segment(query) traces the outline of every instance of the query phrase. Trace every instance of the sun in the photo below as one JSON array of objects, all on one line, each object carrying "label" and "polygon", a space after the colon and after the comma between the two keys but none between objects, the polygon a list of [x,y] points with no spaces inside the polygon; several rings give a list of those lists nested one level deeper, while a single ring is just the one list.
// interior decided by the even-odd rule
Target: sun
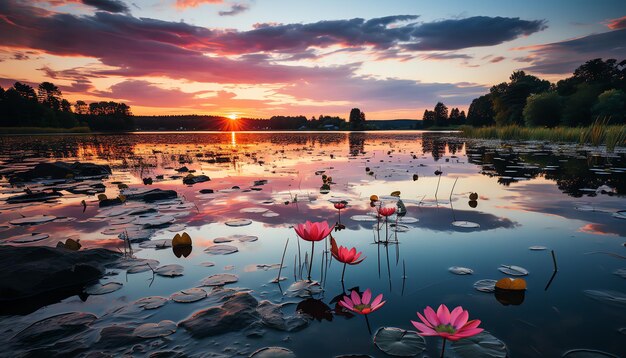
[{"label": "sun", "polygon": [[234,121],[235,119],[236,121],[238,117],[237,114],[233,113],[233,114],[228,115],[228,118]]}]

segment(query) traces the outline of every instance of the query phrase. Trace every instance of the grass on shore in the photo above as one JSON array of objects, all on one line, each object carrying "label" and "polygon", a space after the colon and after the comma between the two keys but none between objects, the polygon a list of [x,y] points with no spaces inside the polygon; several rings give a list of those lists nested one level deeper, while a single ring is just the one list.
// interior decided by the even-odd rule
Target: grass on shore
[{"label": "grass on shore", "polygon": [[90,133],[89,127],[83,127],[62,128],[48,127],[0,127],[0,134],[45,134],[68,133]]},{"label": "grass on shore", "polygon": [[464,136],[471,138],[497,139],[506,140],[541,140],[557,142],[572,142],[597,146],[605,144],[608,152],[612,152],[618,146],[626,146],[626,125],[606,125],[603,121],[598,121],[588,127],[553,127],[555,128],[510,126],[494,127],[496,126],[478,128],[464,125],[461,129]]}]

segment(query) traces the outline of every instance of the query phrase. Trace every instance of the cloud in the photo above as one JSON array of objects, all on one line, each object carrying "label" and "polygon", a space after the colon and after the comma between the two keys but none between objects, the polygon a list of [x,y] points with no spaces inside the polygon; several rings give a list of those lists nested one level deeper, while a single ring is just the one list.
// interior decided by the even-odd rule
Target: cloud
[{"label": "cloud", "polygon": [[626,16],[622,16],[622,17],[614,19],[608,20],[607,24],[608,28],[613,29],[622,29],[626,28]]},{"label": "cloud", "polygon": [[81,0],[83,4],[97,8],[98,10],[110,12],[115,13],[123,13],[130,12],[130,10],[126,4],[121,1],[117,0]]},{"label": "cloud", "polygon": [[518,18],[477,16],[463,19],[453,19],[421,24],[411,33],[411,37],[419,41],[403,46],[409,50],[456,50],[470,47],[495,45],[510,41],[522,36],[527,36],[547,28],[545,20],[535,20],[529,21]]},{"label": "cloud", "polygon": [[436,60],[444,60],[463,59],[468,60],[473,58],[471,55],[448,52],[440,53],[442,52],[438,53],[431,53],[422,55],[419,57],[423,59]]},{"label": "cloud", "polygon": [[176,0],[175,6],[179,9],[184,9],[190,7],[197,7],[204,4],[219,4],[223,3],[223,0]]},{"label": "cloud", "polygon": [[120,0],[34,0],[34,2],[40,2],[47,3],[53,6],[62,6],[73,3],[82,4],[92,7],[96,8],[97,10],[115,13],[127,13],[131,11],[124,2]]},{"label": "cloud", "polygon": [[198,95],[206,92],[200,92],[190,93],[184,92],[177,88],[165,89],[158,86],[147,81],[139,80],[126,80],[110,87],[109,91],[99,91],[95,93],[98,95],[125,101],[130,105],[154,107],[185,107],[194,105]]},{"label": "cloud", "polygon": [[621,59],[626,58],[626,47],[624,41],[626,37],[626,28],[602,33],[590,35],[574,39],[542,45],[518,48],[515,50],[527,50],[531,52],[530,65],[524,69],[532,72],[546,74],[563,74],[572,73],[578,66],[587,61],[594,58],[612,58]]},{"label": "cloud", "polygon": [[506,58],[502,56],[498,56],[493,58],[488,62],[493,63],[497,63],[502,61]]},{"label": "cloud", "polygon": [[233,4],[230,9],[231,10],[225,11],[220,11],[217,13],[221,16],[234,16],[246,11],[249,10],[249,6],[242,4]]}]

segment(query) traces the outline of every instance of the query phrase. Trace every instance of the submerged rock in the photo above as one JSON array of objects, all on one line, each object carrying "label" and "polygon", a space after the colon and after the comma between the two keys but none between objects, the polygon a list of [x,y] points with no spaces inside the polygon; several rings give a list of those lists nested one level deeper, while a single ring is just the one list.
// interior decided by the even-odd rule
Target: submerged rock
[{"label": "submerged rock", "polygon": [[16,246],[0,246],[0,314],[23,314],[31,312],[45,305],[56,302],[67,297],[81,293],[86,285],[97,281],[105,272],[104,265],[115,261],[120,257],[118,253],[104,249],[96,249],[77,251],[47,247],[17,247]]},{"label": "submerged rock", "polygon": [[126,200],[137,201],[152,202],[156,201],[173,199],[177,198],[177,192],[173,190],[164,190],[156,188],[154,189],[130,190],[126,190],[122,193],[126,198]]},{"label": "submerged rock", "polygon": [[82,163],[78,162],[72,163],[57,162],[53,163],[39,163],[34,168],[21,172],[15,172],[9,179],[11,183],[29,181],[36,179],[68,179],[84,177],[105,177],[111,174],[111,168],[107,165],[99,165],[91,163]]},{"label": "submerged rock", "polygon": [[179,323],[179,325],[187,330],[195,337],[204,337],[218,335],[230,332],[238,331],[248,326],[259,319],[260,315],[256,310],[258,303],[256,299],[250,294],[246,292],[237,292],[226,300],[221,306],[217,306],[196,312],[189,318]]},{"label": "submerged rock", "polygon": [[208,181],[210,181],[209,177],[205,175],[195,175],[191,174],[183,178],[183,183],[187,185],[191,185]]}]

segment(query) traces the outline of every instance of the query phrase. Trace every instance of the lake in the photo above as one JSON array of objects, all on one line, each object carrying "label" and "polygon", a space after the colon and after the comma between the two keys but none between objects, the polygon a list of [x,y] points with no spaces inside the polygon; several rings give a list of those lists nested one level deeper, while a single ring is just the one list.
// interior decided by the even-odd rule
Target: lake
[{"label": "lake", "polygon": [[[607,154],[602,148],[540,142],[509,143],[461,139],[457,133],[401,132],[310,132],[144,133],[117,135],[0,136],[0,244],[23,247],[54,246],[68,238],[79,239],[83,249],[105,248],[126,254],[121,264],[110,265],[100,284],[56,300],[4,307],[0,322],[0,342],[5,356],[122,356],[196,356],[211,357],[248,356],[265,347],[285,347],[298,357],[386,356],[372,340],[380,326],[416,330],[411,323],[428,306],[462,306],[485,329],[488,342],[463,347],[447,342],[446,357],[583,357],[576,349],[598,350],[584,357],[626,356],[626,149]],[[337,244],[362,251],[365,261],[347,267],[341,283],[343,264],[331,258],[328,239],[315,244],[311,274],[314,283],[306,283],[311,243],[298,238],[293,227],[311,220],[346,226],[331,233]],[[46,180],[11,181],[42,162],[108,164],[111,174]],[[369,289],[376,295],[382,293],[386,304],[366,317],[351,314],[336,303],[346,292]],[[478,280],[498,280],[505,277],[525,279],[526,292],[481,292],[474,287]],[[419,355],[440,356],[441,339],[428,336]],[[208,308],[221,311],[211,317],[212,330],[189,320]],[[156,200],[140,200],[142,194],[156,188],[176,191],[175,196]],[[181,250],[170,247],[173,236],[185,232],[191,237],[192,247]],[[67,312],[91,313],[87,316],[69,316],[74,325],[42,320]],[[406,208],[406,214],[379,218],[375,211],[380,207]],[[54,193],[34,201],[19,199],[27,187],[30,193]],[[165,320],[170,322],[146,334],[136,327]],[[256,300],[251,307],[233,301],[233,296]],[[146,309],[144,297],[154,297],[154,309]],[[255,357],[293,355],[263,351]],[[285,251],[280,284],[274,282]],[[153,261],[132,260],[125,238],[131,241],[132,257]],[[105,194],[109,202],[99,203],[98,194]],[[397,345],[412,347],[411,342],[397,341]],[[347,203],[340,212],[333,204]],[[486,291],[493,291],[493,282],[487,282]]]}]

